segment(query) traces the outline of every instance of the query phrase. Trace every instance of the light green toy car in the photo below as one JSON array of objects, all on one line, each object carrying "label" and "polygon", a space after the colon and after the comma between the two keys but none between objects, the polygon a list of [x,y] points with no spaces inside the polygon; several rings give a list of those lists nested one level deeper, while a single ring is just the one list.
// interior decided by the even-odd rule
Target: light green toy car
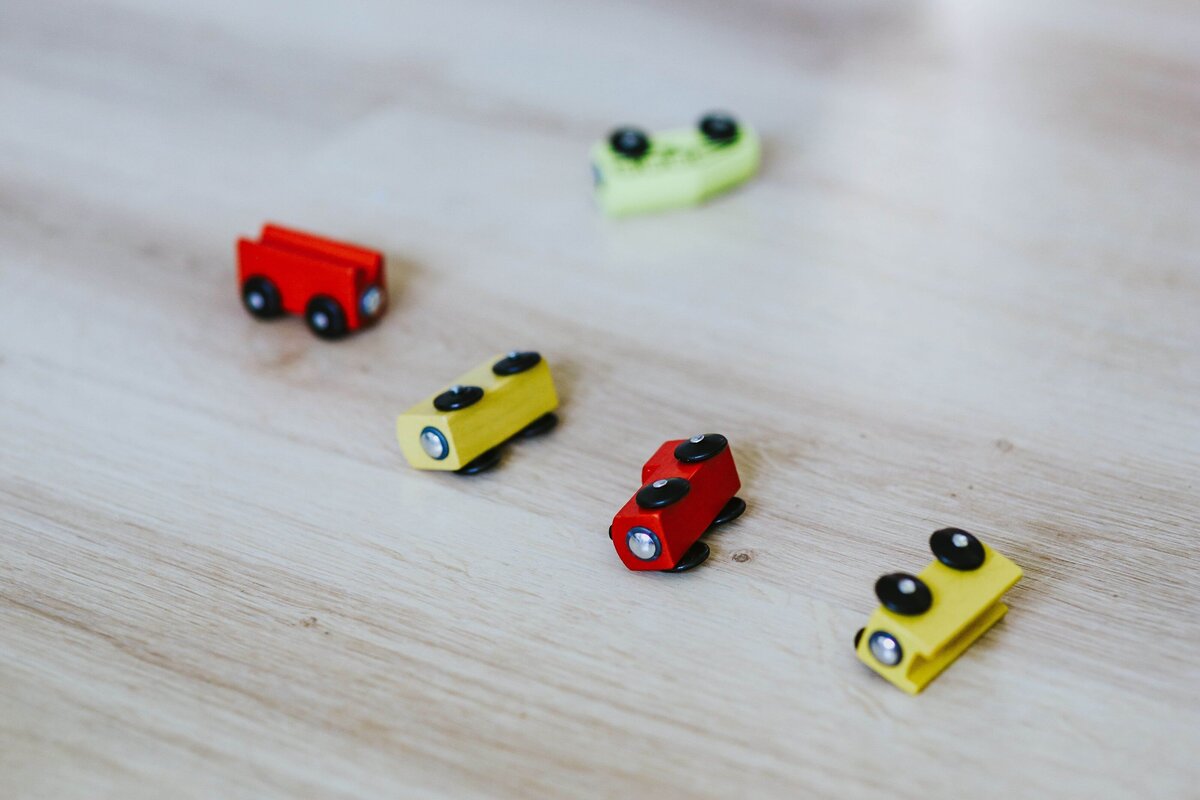
[{"label": "light green toy car", "polygon": [[615,130],[607,140],[595,144],[591,153],[596,198],[603,210],[613,217],[694,205],[744,182],[756,173],[760,159],[760,142],[755,131],[726,114],[710,113],[701,118],[696,127],[662,132],[651,138],[640,129],[625,127]]}]

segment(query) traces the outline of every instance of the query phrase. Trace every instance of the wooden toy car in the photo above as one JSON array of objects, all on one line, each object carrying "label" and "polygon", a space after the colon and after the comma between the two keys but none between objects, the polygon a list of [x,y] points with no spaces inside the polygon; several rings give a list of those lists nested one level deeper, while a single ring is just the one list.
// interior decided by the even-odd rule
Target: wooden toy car
[{"label": "wooden toy car", "polygon": [[962,529],[948,528],[934,532],[929,542],[936,559],[917,576],[899,572],[883,576],[876,582],[875,591],[882,604],[855,636],[856,655],[869,667],[906,692],[917,694],[1006,613],[1007,608],[999,599],[1023,574],[1017,565]]},{"label": "wooden toy car", "polygon": [[617,512],[608,533],[621,560],[631,570],[686,571],[707,560],[711,548],[699,538],[711,527],[733,521],[745,511],[746,503],[736,496],[740,482],[730,447],[725,437],[719,434],[702,434],[691,438],[665,442],[645,464],[642,470],[643,487]]},{"label": "wooden toy car", "polygon": [[382,253],[267,223],[262,230],[258,241],[242,238],[237,242],[238,272],[243,302],[250,314],[260,319],[269,319],[284,314],[303,314],[310,329],[320,338],[335,339],[375,321],[381,316],[386,304],[385,268]]},{"label": "wooden toy car", "polygon": [[398,416],[396,424],[397,437],[403,454],[412,466],[419,469],[455,471],[461,474],[474,474],[495,466],[500,458],[500,445],[515,437],[529,437],[547,432],[557,424],[556,410],[558,400],[548,365],[537,352],[514,351],[490,360],[461,376],[448,388],[425,399]]},{"label": "wooden toy car", "polygon": [[658,133],[651,137],[638,128],[622,127],[612,132],[608,139],[592,146],[591,157],[596,198],[603,210],[612,217],[694,205],[746,181],[757,171],[760,159],[760,142],[755,130],[724,113],[710,113],[701,118],[697,126]]}]

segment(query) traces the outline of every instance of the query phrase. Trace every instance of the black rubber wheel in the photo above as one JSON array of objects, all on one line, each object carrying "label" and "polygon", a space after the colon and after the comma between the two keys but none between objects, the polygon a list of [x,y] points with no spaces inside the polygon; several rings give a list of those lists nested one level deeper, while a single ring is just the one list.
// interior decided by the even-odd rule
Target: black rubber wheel
[{"label": "black rubber wheel", "polygon": [[854,636],[854,648],[857,649],[862,637],[865,632],[865,628],[859,628]]},{"label": "black rubber wheel", "polygon": [[966,571],[975,570],[983,564],[986,555],[982,543],[970,533],[956,528],[946,528],[934,532],[930,539],[930,547],[936,558],[943,564],[955,570]]},{"label": "black rubber wheel", "polygon": [[730,115],[718,112],[713,112],[702,117],[698,125],[701,132],[709,141],[715,144],[727,144],[736,140],[740,132],[736,120]]},{"label": "black rubber wheel", "polygon": [[522,352],[512,351],[493,365],[492,370],[495,375],[500,376],[514,375],[528,370],[540,363],[542,359],[539,353],[532,351],[526,351]]},{"label": "black rubber wheel", "polygon": [[479,386],[456,385],[437,396],[433,402],[435,409],[442,412],[456,411],[473,405],[483,398],[484,390]]},{"label": "black rubber wheel", "polygon": [[920,615],[929,609],[932,603],[932,595],[927,585],[914,575],[903,573],[890,573],[879,578],[875,585],[875,592],[882,605],[892,612],[907,616]]},{"label": "black rubber wheel", "polygon": [[735,520],[743,514],[747,507],[745,502],[741,499],[737,497],[733,497],[722,509],[712,523],[713,526],[719,526]]},{"label": "black rubber wheel", "polygon": [[280,292],[274,283],[267,278],[260,276],[252,276],[245,281],[242,286],[242,298],[244,306],[250,314],[259,319],[267,319],[278,317],[282,312],[282,300]]},{"label": "black rubber wheel", "polygon": [[636,505],[644,509],[657,509],[673,504],[684,498],[690,492],[690,482],[681,477],[673,477],[668,479],[660,479],[647,484],[640,489],[635,496]]},{"label": "black rubber wheel", "polygon": [[610,525],[608,529],[608,537],[611,541],[613,538],[613,529],[611,525]]},{"label": "black rubber wheel", "polygon": [[496,466],[501,461],[501,453],[500,448],[492,448],[477,457],[467,464],[454,472],[460,475],[474,475],[488,470]]},{"label": "black rubber wheel", "polygon": [[711,551],[708,545],[701,541],[697,541],[687,550],[683,556],[675,566],[669,569],[663,571],[675,573],[688,571],[702,564],[709,556]]},{"label": "black rubber wheel", "polygon": [[648,136],[642,131],[636,128],[628,127],[621,127],[612,132],[609,138],[610,146],[615,153],[624,157],[637,160],[643,157],[650,150],[650,142]]},{"label": "black rubber wheel", "polygon": [[684,463],[697,463],[710,459],[726,449],[728,445],[727,439],[723,435],[710,433],[694,436],[678,445],[674,451],[675,458]]},{"label": "black rubber wheel", "polygon": [[558,423],[558,418],[555,413],[550,412],[535,420],[520,431],[518,432],[517,436],[523,438],[530,438],[542,435],[547,433],[554,429]]},{"label": "black rubber wheel", "polygon": [[305,318],[309,328],[317,336],[324,339],[336,339],[345,335],[347,331],[347,324],[345,312],[337,301],[330,297],[321,295],[313,298],[308,302],[305,312]]}]

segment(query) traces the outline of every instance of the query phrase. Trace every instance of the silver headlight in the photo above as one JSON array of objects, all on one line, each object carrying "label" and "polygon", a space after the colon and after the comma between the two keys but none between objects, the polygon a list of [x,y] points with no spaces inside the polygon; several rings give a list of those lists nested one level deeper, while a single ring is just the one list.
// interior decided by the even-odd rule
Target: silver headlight
[{"label": "silver headlight", "polygon": [[379,313],[383,302],[383,294],[381,290],[378,286],[372,286],[365,291],[360,299],[360,306],[362,313],[368,316],[374,316]]},{"label": "silver headlight", "polygon": [[448,456],[450,448],[445,436],[436,428],[432,427],[426,427],[421,432],[419,439],[422,450],[431,458],[435,460],[442,460]]},{"label": "silver headlight", "polygon": [[903,651],[898,641],[890,634],[884,631],[875,631],[868,640],[868,649],[877,661],[885,666],[896,666],[903,658]]},{"label": "silver headlight", "polygon": [[657,558],[661,552],[661,545],[657,536],[647,528],[638,526],[631,529],[627,535],[627,547],[634,556],[643,561],[651,561]]}]

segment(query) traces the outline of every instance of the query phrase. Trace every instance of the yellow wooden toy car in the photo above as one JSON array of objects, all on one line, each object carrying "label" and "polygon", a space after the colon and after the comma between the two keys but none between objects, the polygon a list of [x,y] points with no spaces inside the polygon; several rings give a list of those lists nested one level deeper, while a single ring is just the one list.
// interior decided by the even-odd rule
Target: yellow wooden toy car
[{"label": "yellow wooden toy car", "polygon": [[403,454],[412,466],[419,469],[455,471],[461,474],[474,474],[495,466],[500,457],[500,445],[517,436],[532,436],[547,432],[556,425],[558,400],[548,365],[537,352],[514,352],[494,358],[459,377],[449,388],[430,396],[398,416],[396,424],[397,437]]},{"label": "yellow wooden toy car", "polygon": [[599,142],[592,148],[591,157],[596,199],[606,213],[615,216],[662,210],[698,204],[747,180],[757,171],[760,158],[760,143],[755,130],[724,113],[711,113],[704,116],[696,126],[657,133],[652,138],[637,128],[626,127],[615,130],[607,140]]},{"label": "yellow wooden toy car", "polygon": [[875,591],[882,604],[855,637],[856,654],[866,665],[903,690],[916,695],[1008,611],[999,598],[1021,578],[1023,572],[1016,564],[962,529],[949,528],[935,532],[929,542],[936,559],[917,576],[899,572],[886,575],[877,580]]}]

